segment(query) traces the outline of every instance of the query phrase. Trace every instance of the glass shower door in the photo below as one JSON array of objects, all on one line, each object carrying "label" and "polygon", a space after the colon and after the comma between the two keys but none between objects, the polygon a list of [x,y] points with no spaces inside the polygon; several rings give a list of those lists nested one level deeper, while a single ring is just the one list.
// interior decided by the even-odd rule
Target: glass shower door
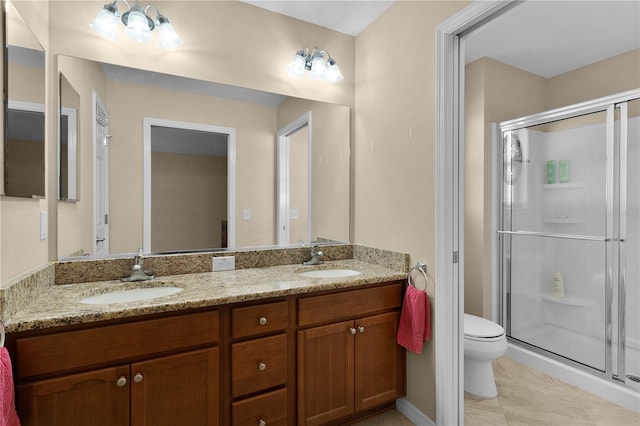
[{"label": "glass shower door", "polygon": [[529,126],[503,132],[504,181],[502,219],[503,276],[507,284],[506,302],[507,332],[509,336],[532,346],[602,371],[607,367],[607,322],[610,278],[608,274],[611,250],[608,235],[607,209],[611,171],[608,165],[607,116],[611,111],[601,111],[576,117]]},{"label": "glass shower door", "polygon": [[640,299],[640,173],[638,166],[640,162],[640,99],[616,104],[615,129],[615,138],[619,148],[616,157],[620,170],[619,197],[616,201],[616,210],[614,214],[618,221],[617,229],[619,234],[619,285],[614,289],[612,315],[613,329],[612,348],[613,352],[612,361],[613,376],[617,379],[640,388],[640,311],[637,304]]}]

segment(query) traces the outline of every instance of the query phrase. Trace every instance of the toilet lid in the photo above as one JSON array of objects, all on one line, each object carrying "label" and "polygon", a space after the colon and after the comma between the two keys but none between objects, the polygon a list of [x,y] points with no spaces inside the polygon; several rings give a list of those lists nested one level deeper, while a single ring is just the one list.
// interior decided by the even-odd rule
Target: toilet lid
[{"label": "toilet lid", "polygon": [[464,316],[464,335],[466,336],[482,338],[498,337],[504,334],[504,329],[498,324],[486,319],[465,313]]}]

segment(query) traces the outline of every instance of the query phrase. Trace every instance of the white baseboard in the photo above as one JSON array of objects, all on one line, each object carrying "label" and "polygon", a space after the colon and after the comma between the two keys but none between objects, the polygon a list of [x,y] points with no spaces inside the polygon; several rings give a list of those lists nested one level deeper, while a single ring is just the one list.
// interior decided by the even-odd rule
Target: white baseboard
[{"label": "white baseboard", "polygon": [[397,410],[410,420],[414,425],[419,426],[435,426],[435,422],[432,421],[428,416],[423,413],[416,407],[406,398],[402,398],[395,401]]}]

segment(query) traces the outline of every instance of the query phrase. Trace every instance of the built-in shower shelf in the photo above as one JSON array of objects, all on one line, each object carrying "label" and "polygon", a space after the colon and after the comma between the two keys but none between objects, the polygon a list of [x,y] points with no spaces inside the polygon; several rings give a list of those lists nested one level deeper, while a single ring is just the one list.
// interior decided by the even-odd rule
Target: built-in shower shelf
[{"label": "built-in shower shelf", "polygon": [[584,223],[583,219],[564,217],[547,217],[543,218],[543,223],[565,224],[577,224]]},{"label": "built-in shower shelf", "polygon": [[583,188],[587,185],[586,184],[585,182],[572,182],[568,183],[562,183],[548,184],[544,184],[542,185],[543,189],[547,190],[551,190],[574,189]]},{"label": "built-in shower shelf", "polygon": [[590,307],[595,306],[598,304],[591,300],[579,297],[572,295],[565,295],[565,297],[556,297],[549,293],[543,293],[542,296],[543,300],[566,305],[582,307]]}]

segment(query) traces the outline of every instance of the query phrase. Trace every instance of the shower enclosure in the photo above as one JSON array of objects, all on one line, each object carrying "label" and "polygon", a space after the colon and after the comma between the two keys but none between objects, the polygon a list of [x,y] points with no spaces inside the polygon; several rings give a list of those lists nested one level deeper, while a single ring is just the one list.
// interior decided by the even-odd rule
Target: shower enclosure
[{"label": "shower enclosure", "polygon": [[497,236],[499,282],[498,301],[500,307],[499,318],[506,330],[510,342],[637,391],[640,372],[640,310],[638,306],[640,299],[640,89],[500,123],[495,133],[498,138],[502,159],[497,188],[499,211]]}]

